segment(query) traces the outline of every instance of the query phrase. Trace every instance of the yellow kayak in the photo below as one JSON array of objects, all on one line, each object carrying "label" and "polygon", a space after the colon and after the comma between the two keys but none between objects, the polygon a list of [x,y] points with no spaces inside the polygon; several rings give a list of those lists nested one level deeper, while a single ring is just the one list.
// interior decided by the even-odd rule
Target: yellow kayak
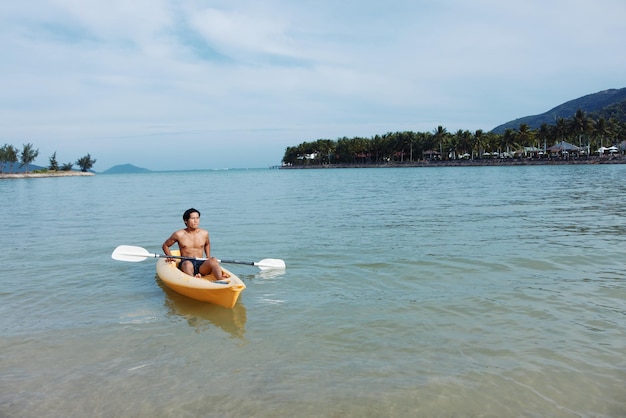
[{"label": "yellow kayak", "polygon": [[[184,273],[177,267],[180,260],[176,260],[171,262],[167,262],[166,258],[161,258],[157,261],[156,268],[157,274],[166,286],[179,293],[188,297],[199,301],[208,302],[227,308],[232,308],[236,303],[240,294],[246,287],[244,283],[233,273],[223,268],[224,276],[222,280],[218,281],[211,275],[198,278],[190,276]],[[180,252],[176,250],[172,250],[172,256],[179,256]]]}]

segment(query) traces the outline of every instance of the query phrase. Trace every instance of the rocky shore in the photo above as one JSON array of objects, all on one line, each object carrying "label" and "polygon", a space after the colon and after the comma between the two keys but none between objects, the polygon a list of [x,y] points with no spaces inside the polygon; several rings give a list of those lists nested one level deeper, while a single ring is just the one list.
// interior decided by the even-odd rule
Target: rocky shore
[{"label": "rocky shore", "polygon": [[280,169],[313,169],[336,168],[383,168],[406,167],[460,167],[483,166],[519,166],[542,165],[571,165],[594,164],[626,164],[626,156],[616,156],[614,157],[593,157],[573,159],[487,159],[465,160],[424,160],[408,162],[368,163],[336,164],[311,165],[293,166],[281,166]]},{"label": "rocky shore", "polygon": [[30,178],[53,177],[60,177],[83,176],[92,176],[95,174],[91,172],[73,171],[48,171],[50,172],[36,173],[0,173],[0,179],[7,179]]}]

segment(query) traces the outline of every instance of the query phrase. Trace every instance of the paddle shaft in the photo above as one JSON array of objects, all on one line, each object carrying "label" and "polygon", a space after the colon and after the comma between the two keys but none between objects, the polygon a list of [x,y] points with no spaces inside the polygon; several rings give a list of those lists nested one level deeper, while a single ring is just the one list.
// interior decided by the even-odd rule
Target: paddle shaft
[{"label": "paddle shaft", "polygon": [[[171,256],[156,254],[154,254],[155,257],[160,258],[186,259],[204,261],[208,259],[206,258],[196,258],[192,257],[176,256]],[[257,264],[254,262],[245,261],[231,260],[222,260],[218,259],[218,262],[222,263],[231,264],[239,264],[255,266]]]},{"label": "paddle shaft", "polygon": [[169,258],[176,259],[191,260],[195,260],[204,261],[208,259],[206,258],[200,258],[181,256],[168,255],[156,254],[151,254],[149,255],[155,258]]},{"label": "paddle shaft", "polygon": [[222,263],[235,264],[239,264],[255,266],[258,264],[254,262],[243,261],[231,260],[217,260]]}]

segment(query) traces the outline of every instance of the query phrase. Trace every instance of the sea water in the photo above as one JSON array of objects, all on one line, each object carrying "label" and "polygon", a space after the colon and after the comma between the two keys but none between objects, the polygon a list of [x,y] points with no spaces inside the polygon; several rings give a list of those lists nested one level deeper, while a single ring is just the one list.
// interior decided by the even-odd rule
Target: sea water
[{"label": "sea water", "polygon": [[[0,417],[160,416],[259,417],[324,417],[487,416],[626,417],[626,165],[201,171],[0,180],[0,332]],[[141,246],[156,254],[172,231],[184,227],[181,214],[191,206],[201,211],[201,226],[210,231],[212,254],[219,258],[253,261],[279,257],[287,263],[286,271],[263,271],[246,265],[228,265],[248,286],[232,310],[194,301],[166,289],[155,274],[155,259],[132,263],[111,260],[111,252],[120,244]]]}]

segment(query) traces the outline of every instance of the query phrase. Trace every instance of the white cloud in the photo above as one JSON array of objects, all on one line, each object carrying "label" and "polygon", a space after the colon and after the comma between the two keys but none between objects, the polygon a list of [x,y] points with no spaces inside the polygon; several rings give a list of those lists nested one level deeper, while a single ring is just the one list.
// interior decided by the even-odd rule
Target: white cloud
[{"label": "white cloud", "polygon": [[206,41],[225,55],[246,60],[247,55],[255,56],[259,54],[272,54],[288,56],[297,55],[289,46],[289,41],[284,32],[284,26],[279,19],[274,18],[270,19],[266,17],[235,11],[230,12],[213,9],[205,9],[193,14],[190,18],[191,27],[205,37]]}]

